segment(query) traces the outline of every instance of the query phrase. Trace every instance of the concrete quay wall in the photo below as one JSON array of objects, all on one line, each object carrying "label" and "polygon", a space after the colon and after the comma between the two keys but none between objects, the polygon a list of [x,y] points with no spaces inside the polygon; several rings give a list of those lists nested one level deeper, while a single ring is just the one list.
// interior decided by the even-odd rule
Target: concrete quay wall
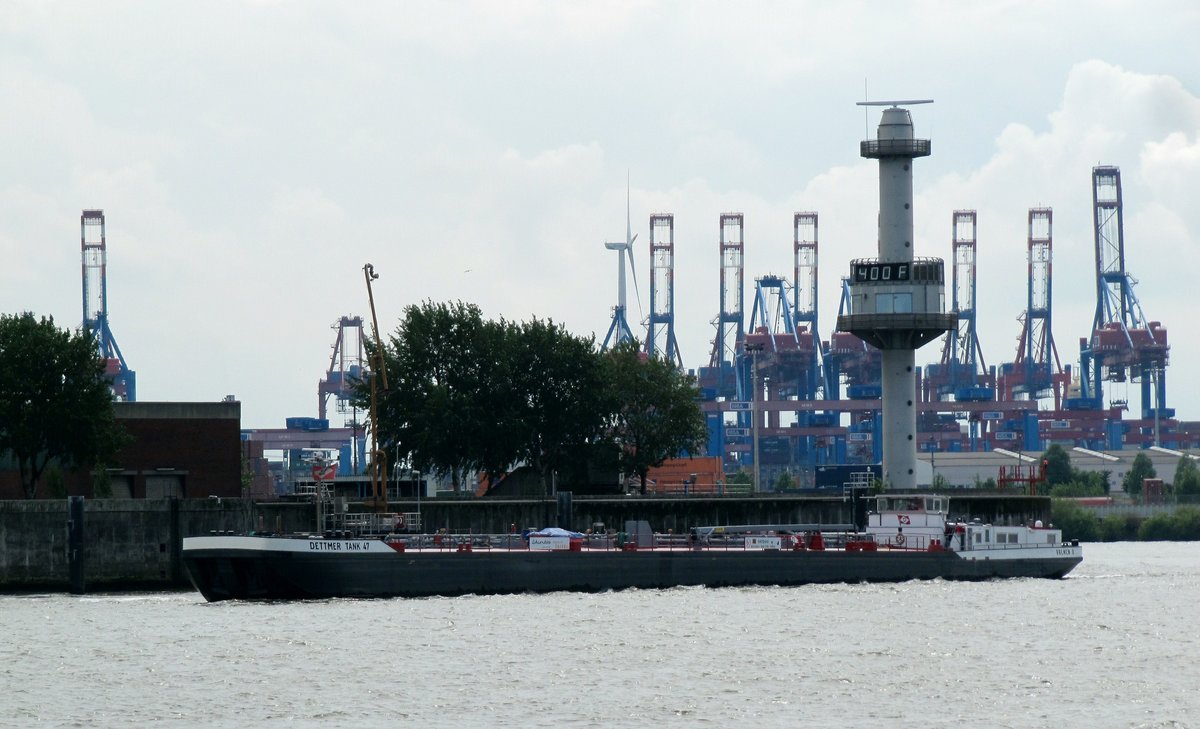
[{"label": "concrete quay wall", "polygon": [[[180,557],[182,538],[220,532],[274,531],[297,532],[316,531],[316,515],[312,504],[242,499],[88,499],[73,497],[63,500],[0,501],[0,592],[56,591],[77,593],[130,590],[185,589],[189,586]],[[453,533],[498,533],[563,524],[581,531],[602,523],[608,528],[622,529],[626,519],[647,520],[655,530],[681,532],[692,526],[757,523],[845,523],[851,517],[840,501],[779,497],[661,498],[603,498],[487,500],[467,499],[434,499],[390,504],[392,512],[421,512],[424,532],[444,529]],[[349,504],[350,511],[360,510],[360,504]]]},{"label": "concrete quay wall", "polygon": [[89,592],[148,589],[182,589],[189,586],[179,557],[182,537],[208,534],[213,531],[243,531],[258,529],[308,530],[315,520],[312,505],[267,502],[259,504],[240,499],[87,499],[75,497],[62,500],[0,501],[0,592],[54,591]]},{"label": "concrete quay wall", "polygon": [[[0,592],[37,591],[93,592],[150,589],[186,589],[189,585],[180,558],[182,538],[226,531],[317,532],[315,508],[313,504],[243,499],[86,499],[74,495],[65,500],[0,501]],[[389,511],[421,514],[420,531],[493,534],[557,525],[580,531],[602,526],[606,529],[623,530],[626,520],[645,520],[656,531],[682,533],[693,527],[754,524],[847,524],[855,521],[851,503],[838,496],[763,495],[704,497],[607,497],[559,495],[557,499],[472,499],[440,498],[391,502]],[[973,497],[969,513],[1000,523],[1020,523],[1048,512],[1049,499],[1042,497],[984,497]],[[349,511],[362,511],[361,504],[350,503]]]}]

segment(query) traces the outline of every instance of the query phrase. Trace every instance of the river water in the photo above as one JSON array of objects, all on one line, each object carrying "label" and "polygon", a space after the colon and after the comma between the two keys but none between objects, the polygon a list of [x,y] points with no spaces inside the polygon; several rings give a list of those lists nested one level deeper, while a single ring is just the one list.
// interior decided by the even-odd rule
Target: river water
[{"label": "river water", "polygon": [[1084,563],[1064,581],[1015,580],[980,583],[915,582],[899,584],[715,589],[690,588],[602,593],[286,603],[206,603],[196,593],[0,596],[0,727],[317,727],[690,726],[729,727],[1200,727],[1200,543],[1119,543],[1086,545]]}]

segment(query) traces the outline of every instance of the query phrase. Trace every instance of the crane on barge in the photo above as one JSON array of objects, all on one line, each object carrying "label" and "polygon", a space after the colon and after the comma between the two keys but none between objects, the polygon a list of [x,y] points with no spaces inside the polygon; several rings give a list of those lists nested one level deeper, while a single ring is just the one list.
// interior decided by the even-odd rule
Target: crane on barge
[{"label": "crane on barge", "polygon": [[372,493],[371,504],[378,513],[386,513],[388,509],[387,489],[387,454],[379,447],[378,422],[378,402],[380,383],[385,394],[388,389],[385,358],[378,328],[376,312],[373,299],[372,282],[379,278],[371,263],[366,263],[363,268],[371,311],[372,335],[375,344],[372,356],[372,373],[370,379],[370,410],[369,410],[372,452],[370,469]]}]

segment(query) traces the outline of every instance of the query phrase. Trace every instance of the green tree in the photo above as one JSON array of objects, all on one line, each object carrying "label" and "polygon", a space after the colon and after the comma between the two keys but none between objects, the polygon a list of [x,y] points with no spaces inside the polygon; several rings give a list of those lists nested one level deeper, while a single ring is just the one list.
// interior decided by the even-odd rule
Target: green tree
[{"label": "green tree", "polygon": [[621,471],[639,476],[641,493],[646,493],[646,475],[649,469],[660,465],[667,459],[689,452],[698,452],[707,438],[707,427],[698,403],[699,394],[693,378],[681,372],[663,358],[644,358],[635,342],[626,342],[610,351],[605,359],[610,401],[615,404],[609,423],[609,435],[619,447]]},{"label": "green tree", "polygon": [[602,439],[610,406],[605,387],[603,363],[595,349],[593,339],[574,336],[553,322],[534,319],[510,330],[507,348],[510,353],[511,377],[515,391],[511,400],[496,406],[511,412],[510,426],[525,437],[517,446],[517,456],[537,467],[545,482],[553,474],[565,475],[568,480],[584,480],[592,451]]},{"label": "green tree", "polygon": [[62,470],[54,465],[50,465],[44,473],[45,489],[51,499],[64,499],[67,495],[67,489],[65,479]]},{"label": "green tree", "polygon": [[[243,448],[241,455],[240,482],[242,496],[246,497],[252,494],[255,475],[250,463],[246,450]],[[108,481],[106,473],[104,484],[109,496],[111,496],[111,488]],[[99,474],[97,474],[97,497],[100,492],[99,478]]]},{"label": "green tree", "polygon": [[790,473],[784,472],[779,474],[773,485],[774,491],[784,491],[795,488],[797,484],[795,479]]},{"label": "green tree", "polygon": [[1142,523],[1138,535],[1142,541],[1175,541],[1180,539],[1176,522],[1170,514],[1160,513],[1147,518]]},{"label": "green tree", "polygon": [[1184,455],[1180,459],[1176,469],[1173,485],[1174,493],[1178,496],[1192,496],[1200,494],[1200,471],[1195,462],[1190,456]]},{"label": "green tree", "polygon": [[976,489],[987,490],[996,490],[998,486],[995,477],[989,477],[983,480],[977,473],[974,477],[973,484]]},{"label": "green tree", "polygon": [[[390,390],[382,395],[378,415],[379,436],[388,453],[420,470],[451,477],[457,489],[470,472],[503,473],[522,460],[538,469],[545,484],[555,472],[576,479],[585,473],[589,457],[603,436],[610,408],[604,378],[605,370],[591,338],[578,338],[553,322],[534,319],[526,323],[486,320],[473,304],[424,302],[407,308],[385,351]],[[360,405],[368,403],[369,386],[358,383]]]},{"label": "green tree", "polygon": [[752,491],[753,478],[751,473],[744,469],[739,469],[736,473],[726,475],[726,491],[733,493],[748,493]]},{"label": "green tree", "polygon": [[1087,497],[1106,496],[1107,494],[1102,485],[1093,482],[1090,480],[1086,479],[1081,481],[1077,481],[1056,485],[1051,488],[1050,495],[1055,498],[1068,498]]},{"label": "green tree", "polygon": [[[112,498],[112,491],[111,478],[108,472],[106,465],[102,463],[96,463],[93,469],[93,490],[94,498],[100,499],[107,498]],[[243,454],[243,463],[245,459]]]},{"label": "green tree", "polygon": [[1089,488],[1097,492],[1096,495],[1107,496],[1111,491],[1111,471],[1106,470],[1102,471],[1091,471],[1075,470],[1075,481],[1084,484]]},{"label": "green tree", "polygon": [[40,479],[52,462],[66,468],[89,469],[94,463],[108,461],[127,440],[123,430],[115,421],[111,390],[94,339],[80,331],[71,332],[57,328],[52,317],[38,318],[28,312],[15,315],[0,315],[0,454],[11,453],[16,462],[25,497],[36,498]]},{"label": "green tree", "polygon": [[1178,534],[1180,539],[1192,541],[1200,540],[1200,508],[1189,506],[1182,506],[1175,511],[1174,516],[1177,526]]},{"label": "green tree", "polygon": [[1133,496],[1141,495],[1144,478],[1156,478],[1156,472],[1149,457],[1144,453],[1138,453],[1132,463],[1122,482],[1123,491]]},{"label": "green tree", "polygon": [[[698,450],[708,436],[694,381],[660,359],[645,360],[632,343],[603,356],[596,352],[593,340],[573,336],[551,321],[510,322],[484,320],[478,307],[460,302],[452,304],[426,302],[408,307],[384,349],[390,390],[380,396],[376,424],[385,452],[421,470],[452,478],[457,487],[466,475],[475,471],[502,473],[520,460],[535,466],[544,477],[558,472],[581,478],[592,456],[616,450],[621,470],[639,475],[644,493],[647,470],[680,453]],[[361,381],[356,389],[359,402],[365,406],[371,389]]]},{"label": "green tree", "polygon": [[1063,540],[1077,539],[1084,541],[1095,541],[1098,533],[1098,520],[1092,513],[1084,509],[1077,504],[1068,500],[1054,499],[1052,503],[1051,515],[1052,523],[1062,530]]},{"label": "green tree", "polygon": [[1105,542],[1134,541],[1138,539],[1139,531],[1142,520],[1137,516],[1130,514],[1113,514],[1099,520],[1098,539]]},{"label": "green tree", "polygon": [[1058,485],[1072,483],[1076,475],[1071,465],[1070,457],[1066,450],[1059,444],[1053,444],[1043,453],[1042,458],[1046,465],[1045,473],[1047,484],[1051,487]]},{"label": "green tree", "polygon": [[[384,451],[422,471],[450,477],[457,490],[467,473],[478,470],[502,474],[514,461],[524,435],[509,409],[497,406],[515,397],[509,358],[503,355],[506,323],[485,322],[478,307],[470,304],[426,302],[408,307],[384,351],[390,390],[379,394],[377,423],[372,423]],[[361,382],[358,391],[362,405],[368,402],[370,388]]]}]

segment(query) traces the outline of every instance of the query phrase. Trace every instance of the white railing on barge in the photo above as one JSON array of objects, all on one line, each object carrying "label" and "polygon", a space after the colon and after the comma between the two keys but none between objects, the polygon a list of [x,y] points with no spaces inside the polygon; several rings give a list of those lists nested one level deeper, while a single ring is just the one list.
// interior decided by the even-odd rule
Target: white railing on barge
[{"label": "white railing on barge", "polygon": [[[842,549],[848,544],[860,545],[870,541],[868,535],[846,532],[820,532],[820,546],[812,546],[815,532],[810,533],[769,535],[755,534],[710,535],[701,539],[689,534],[665,533],[653,534],[649,545],[640,545],[630,535],[624,538],[619,534],[590,534],[571,540],[570,551],[760,551],[810,549]],[[521,533],[495,534],[458,533],[443,531],[435,534],[390,534],[384,538],[391,544],[403,544],[405,549],[431,551],[529,550],[529,542]]]}]

